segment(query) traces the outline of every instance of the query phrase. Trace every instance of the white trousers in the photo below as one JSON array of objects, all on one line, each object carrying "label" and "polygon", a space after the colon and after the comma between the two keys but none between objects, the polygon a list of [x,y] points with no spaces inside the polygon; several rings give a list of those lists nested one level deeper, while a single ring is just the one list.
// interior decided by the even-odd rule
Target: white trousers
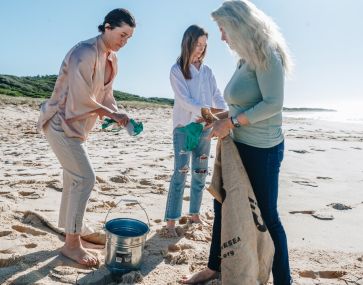
[{"label": "white trousers", "polygon": [[87,151],[84,142],[77,138],[70,138],[66,136],[62,128],[57,113],[44,128],[45,135],[53,151],[57,157],[63,169],[63,188],[60,209],[58,226],[65,229],[65,233],[80,234],[82,230],[83,219],[87,203],[96,180],[94,171],[91,165]]}]

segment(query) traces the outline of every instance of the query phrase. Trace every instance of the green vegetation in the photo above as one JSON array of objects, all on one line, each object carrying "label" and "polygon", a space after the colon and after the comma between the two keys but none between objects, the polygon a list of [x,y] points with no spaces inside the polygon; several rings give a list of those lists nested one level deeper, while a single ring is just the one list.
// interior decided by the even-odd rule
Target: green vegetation
[{"label": "green vegetation", "polygon": [[[0,75],[0,94],[16,97],[44,98],[48,98],[51,96],[57,76],[56,75],[34,76],[27,76],[21,77],[9,75]],[[167,105],[172,106],[174,101],[172,99],[164,98],[159,98],[155,97],[147,98],[132,94],[115,90],[114,93],[115,99],[118,101],[127,101],[140,102],[151,103],[161,105]]]},{"label": "green vegetation", "polygon": [[[0,75],[0,94],[18,98],[17,102],[25,102],[23,97],[35,99],[31,101],[37,104],[41,101],[51,96],[57,76],[56,75],[34,76],[27,76],[21,77],[9,75]],[[173,99],[153,97],[147,98],[124,92],[114,90],[114,96],[117,101],[120,101],[123,106],[131,106],[144,107],[153,105],[164,106],[172,106],[174,102]],[[317,108],[284,108],[283,111],[293,112],[316,111],[328,111],[333,112],[336,110]],[[0,98],[0,102],[11,102],[2,96]],[[15,98],[12,99],[15,103]]]},{"label": "green vegetation", "polygon": [[55,75],[39,76],[31,76],[20,77],[9,75],[0,75],[0,94],[3,94],[11,96],[22,97],[20,96],[35,98],[46,98],[50,97],[52,91],[57,77]]}]

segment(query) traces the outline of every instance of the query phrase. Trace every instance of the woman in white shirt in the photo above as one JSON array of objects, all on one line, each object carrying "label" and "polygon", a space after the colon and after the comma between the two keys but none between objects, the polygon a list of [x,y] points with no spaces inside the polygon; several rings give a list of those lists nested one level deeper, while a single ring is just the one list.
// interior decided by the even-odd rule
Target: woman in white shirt
[{"label": "woman in white shirt", "polygon": [[218,112],[227,108],[222,96],[216,84],[216,81],[211,69],[202,62],[206,53],[208,33],[199,26],[193,25],[188,27],[183,36],[181,47],[181,53],[176,63],[172,66],[170,74],[170,81],[175,96],[173,112],[173,134],[174,156],[174,172],[170,184],[165,214],[165,221],[167,221],[168,236],[173,237],[177,236],[175,229],[175,221],[181,218],[182,204],[186,178],[189,171],[190,157],[192,156],[191,170],[190,205],[189,209],[190,221],[196,223],[201,223],[199,215],[205,181],[208,171],[208,161],[210,150],[210,141],[206,139],[210,131],[208,130],[203,130],[197,146],[191,151],[187,151],[185,147],[186,137],[183,127],[196,120],[201,114],[201,108],[205,107],[210,108],[212,112]]}]

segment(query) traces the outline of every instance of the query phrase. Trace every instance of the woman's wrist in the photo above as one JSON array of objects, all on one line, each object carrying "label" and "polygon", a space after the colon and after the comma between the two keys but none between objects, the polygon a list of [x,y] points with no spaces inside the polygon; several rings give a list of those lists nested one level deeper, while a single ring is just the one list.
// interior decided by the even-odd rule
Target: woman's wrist
[{"label": "woman's wrist", "polygon": [[109,114],[107,114],[107,116],[114,120],[115,120],[115,116],[116,112],[109,112]]},{"label": "woman's wrist", "polygon": [[241,125],[245,126],[250,124],[250,123],[247,117],[244,113],[241,113],[239,114],[235,117],[239,124],[240,125]]},{"label": "woman's wrist", "polygon": [[227,120],[227,122],[229,129],[234,129],[236,127],[233,122],[232,117],[228,117],[224,120]]},{"label": "woman's wrist", "polygon": [[213,114],[220,119],[224,119],[228,118],[228,111],[224,111],[219,113]]}]

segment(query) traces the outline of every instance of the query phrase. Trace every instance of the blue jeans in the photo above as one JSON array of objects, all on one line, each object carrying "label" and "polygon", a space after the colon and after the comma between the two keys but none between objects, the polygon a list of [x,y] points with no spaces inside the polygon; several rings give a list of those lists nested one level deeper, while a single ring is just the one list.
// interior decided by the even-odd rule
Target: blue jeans
[{"label": "blue jeans", "polygon": [[[272,271],[275,285],[287,285],[291,284],[291,279],[286,235],[283,227],[281,223],[277,209],[279,171],[281,163],[283,159],[284,147],[284,141],[276,146],[269,148],[258,148],[235,142],[241,158],[249,178],[261,212],[262,216],[274,243],[275,248],[275,252]],[[220,248],[221,240],[221,204],[214,200],[214,206],[215,216],[213,228],[213,233],[208,266],[211,270],[220,271],[220,261],[221,252]]]},{"label": "blue jeans", "polygon": [[175,128],[173,134],[174,156],[174,171],[170,183],[165,214],[165,220],[178,220],[181,216],[182,207],[185,184],[188,172],[189,172],[190,158],[192,155],[191,172],[190,205],[189,210],[189,215],[195,215],[199,214],[206,177],[208,173],[208,161],[210,150],[210,141],[206,139],[210,132],[210,130],[203,130],[198,146],[193,151],[185,151],[184,146],[186,138],[185,134],[181,132],[179,128]]}]

